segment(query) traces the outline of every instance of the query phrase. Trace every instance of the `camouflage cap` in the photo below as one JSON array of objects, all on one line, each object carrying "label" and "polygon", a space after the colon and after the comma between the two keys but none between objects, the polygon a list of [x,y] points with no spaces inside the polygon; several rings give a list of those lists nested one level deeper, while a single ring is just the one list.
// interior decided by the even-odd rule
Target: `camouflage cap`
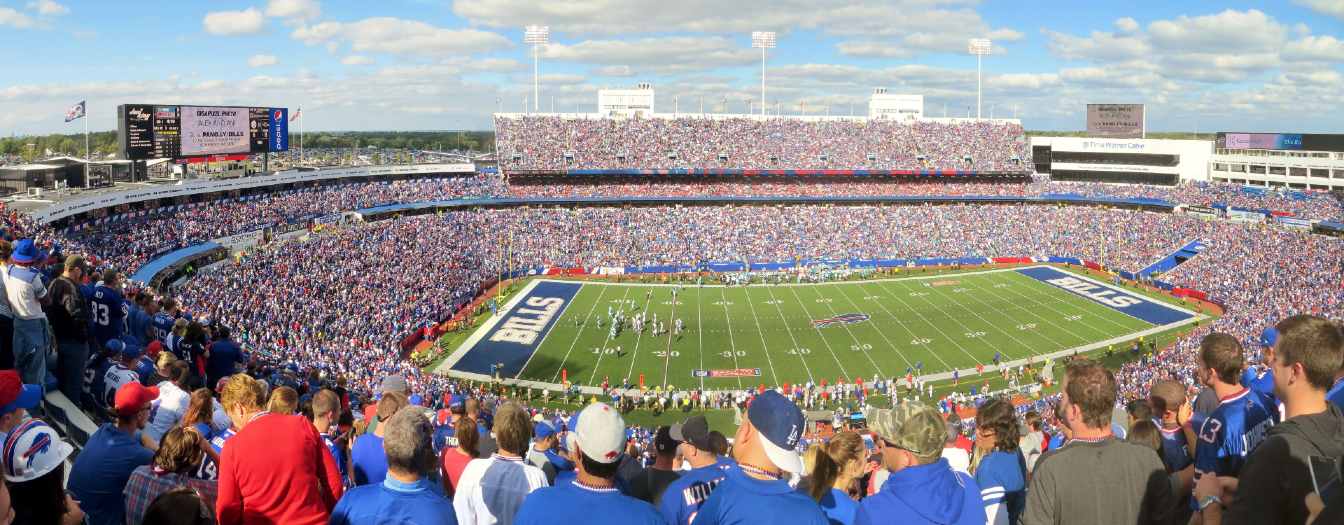
[{"label": "camouflage cap", "polygon": [[934,408],[919,402],[902,403],[891,409],[868,409],[864,414],[870,428],[882,438],[922,459],[936,458],[940,455],[947,437],[947,427],[940,413]]}]

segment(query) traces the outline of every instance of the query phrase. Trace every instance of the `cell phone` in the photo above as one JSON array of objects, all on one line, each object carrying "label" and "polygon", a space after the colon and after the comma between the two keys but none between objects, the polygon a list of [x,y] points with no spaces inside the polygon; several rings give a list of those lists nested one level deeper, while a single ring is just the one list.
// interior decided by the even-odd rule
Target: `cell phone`
[{"label": "cell phone", "polygon": [[1314,490],[1324,501],[1328,501],[1338,493],[1341,488],[1340,472],[1337,459],[1332,457],[1316,456],[1311,456],[1308,461]]}]

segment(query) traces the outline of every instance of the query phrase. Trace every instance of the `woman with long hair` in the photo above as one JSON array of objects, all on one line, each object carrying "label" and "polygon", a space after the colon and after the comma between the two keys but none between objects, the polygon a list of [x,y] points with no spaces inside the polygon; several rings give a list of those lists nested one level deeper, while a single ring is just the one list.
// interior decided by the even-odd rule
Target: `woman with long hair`
[{"label": "woman with long hair", "polygon": [[845,525],[852,524],[859,505],[851,495],[854,482],[862,476],[866,457],[866,448],[861,436],[853,431],[843,431],[834,435],[830,439],[818,452],[809,476],[810,484],[808,490],[810,496],[819,503],[830,522]]},{"label": "woman with long hair", "polygon": [[165,434],[151,464],[138,467],[133,471],[124,489],[126,516],[127,523],[141,523],[150,504],[161,494],[179,487],[189,487],[199,494],[206,505],[213,508],[217,491],[217,481],[194,478],[193,474],[198,470],[204,457],[203,450],[211,447],[197,432],[181,427],[176,427]]},{"label": "woman with long hair", "polygon": [[1026,473],[1026,462],[1019,445],[1020,429],[1014,406],[1005,398],[993,398],[978,409],[976,419],[975,457],[972,466],[975,478],[980,487],[985,504],[988,521],[991,525],[1017,524],[1025,505]]},{"label": "woman with long hair", "polygon": [[190,399],[181,421],[180,427],[200,436],[206,444],[202,451],[204,457],[201,461],[197,470],[192,476],[199,479],[217,480],[218,472],[217,467],[220,463],[219,451],[211,443],[217,434],[212,428],[212,419],[216,402],[211,391],[205,388],[199,388],[192,392]]},{"label": "woman with long hair", "polygon": [[457,484],[467,463],[479,456],[478,446],[479,438],[476,421],[468,417],[459,417],[454,426],[454,437],[458,446],[445,448],[441,455],[442,481],[445,494],[451,499]]}]

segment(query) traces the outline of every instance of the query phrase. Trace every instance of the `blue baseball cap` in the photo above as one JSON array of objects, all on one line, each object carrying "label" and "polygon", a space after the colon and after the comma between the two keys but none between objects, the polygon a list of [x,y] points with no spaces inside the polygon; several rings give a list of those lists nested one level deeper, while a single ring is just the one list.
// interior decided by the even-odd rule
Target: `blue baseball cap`
[{"label": "blue baseball cap", "polygon": [[115,352],[119,354],[124,352],[126,345],[122,340],[118,339],[109,339],[105,344],[105,348],[110,351]]},{"label": "blue baseball cap", "polygon": [[41,385],[23,384],[21,378],[15,369],[0,371],[0,415],[8,414],[20,409],[32,409],[40,402],[43,396],[43,391]]},{"label": "blue baseball cap", "polygon": [[462,395],[458,394],[453,394],[449,400],[449,410],[459,410],[464,409],[465,399]]},{"label": "blue baseball cap", "polygon": [[799,474],[802,470],[802,462],[796,450],[798,442],[805,428],[805,421],[801,411],[796,405],[774,390],[768,390],[753,399],[747,411],[748,419],[752,426],[763,438],[760,442],[767,456],[774,465],[787,472]]},{"label": "blue baseball cap", "polygon": [[139,358],[143,353],[143,347],[137,344],[127,344],[123,343],[121,353],[122,356],[129,358]]},{"label": "blue baseball cap", "polygon": [[1276,328],[1272,326],[1264,328],[1259,338],[1259,343],[1265,347],[1273,347],[1277,342],[1279,334]]},{"label": "blue baseball cap", "polygon": [[537,439],[543,439],[554,435],[556,432],[555,427],[544,421],[536,423],[534,427],[534,434]]},{"label": "blue baseball cap", "polygon": [[15,244],[11,256],[13,261],[19,263],[31,263],[37,260],[41,255],[32,239],[22,239]]}]

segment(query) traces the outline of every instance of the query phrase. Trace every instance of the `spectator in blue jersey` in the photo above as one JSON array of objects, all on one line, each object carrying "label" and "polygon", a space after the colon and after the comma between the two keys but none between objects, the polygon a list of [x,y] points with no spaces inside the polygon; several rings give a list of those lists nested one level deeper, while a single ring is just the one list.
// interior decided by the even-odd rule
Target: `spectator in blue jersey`
[{"label": "spectator in blue jersey", "polygon": [[90,302],[90,316],[93,336],[96,344],[100,347],[106,344],[108,340],[120,339],[124,332],[127,307],[125,300],[121,292],[121,276],[115,271],[105,271],[102,276],[102,282],[95,287]]},{"label": "spectator in blue jersey", "polygon": [[88,523],[92,525],[113,525],[125,523],[125,501],[123,492],[132,473],[137,467],[149,464],[155,453],[144,447],[137,437],[147,424],[152,401],[159,395],[156,387],[145,387],[136,381],[121,386],[114,399],[115,423],[107,423],[91,436],[77,457],[71,470],[68,488],[87,514]]},{"label": "spectator in blue jersey", "polygon": [[545,420],[535,423],[533,433],[534,439],[524,459],[527,463],[540,469],[546,474],[549,485],[554,485],[557,473],[557,469],[547,454],[557,445],[557,434],[555,428]]},{"label": "spectator in blue jersey", "polygon": [[818,502],[831,525],[853,525],[858,509],[858,503],[851,495],[858,487],[856,482],[863,475],[867,451],[864,439],[856,432],[847,430],[835,434],[825,443],[821,445],[808,478],[807,494]]},{"label": "spectator in blue jersey", "polygon": [[715,455],[711,441],[711,432],[705,417],[696,415],[670,427],[669,436],[679,443],[678,450],[680,457],[691,469],[682,472],[681,477],[668,485],[658,508],[664,520],[670,525],[689,525],[705,502],[725,476],[725,466],[719,463],[719,458]]},{"label": "spectator in blue jersey", "polygon": [[142,289],[133,295],[132,300],[128,301],[128,313],[126,321],[128,334],[141,344],[145,345],[156,339],[153,327],[153,316],[156,312],[157,303],[152,300],[152,296]]},{"label": "spectator in blue jersey", "polygon": [[455,525],[457,521],[452,504],[434,485],[429,476],[436,462],[432,444],[433,428],[420,410],[415,408],[404,408],[384,421],[382,446],[386,454],[387,476],[381,483],[356,487],[345,493],[332,512],[330,523],[334,525],[423,523]]},{"label": "spectator in blue jersey", "polygon": [[73,403],[80,404],[84,372],[89,356],[89,304],[78,289],[89,267],[83,257],[73,255],[67,258],[62,275],[54,280],[49,287],[51,301],[46,310],[57,345],[56,375],[61,392]]},{"label": "spectator in blue jersey", "polygon": [[862,500],[854,522],[861,525],[898,524],[945,524],[966,525],[986,523],[985,507],[979,486],[969,474],[953,470],[941,455],[947,432],[946,424],[937,409],[914,400],[891,409],[870,409],[865,414],[869,426],[879,438],[875,443],[882,454],[882,466],[890,473],[877,493]]},{"label": "spectator in blue jersey", "polygon": [[[381,484],[387,473],[386,457],[382,450],[384,431],[381,424],[374,432],[358,436],[351,450],[351,472],[354,485]],[[383,395],[377,406],[377,412],[381,422],[389,419],[408,404],[407,398],[399,392],[390,392]]]},{"label": "spectator in blue jersey", "polygon": [[1146,524],[1169,523],[1173,492],[1160,457],[1150,448],[1116,439],[1110,428],[1113,408],[1117,402],[1118,390],[1114,375],[1100,364],[1086,359],[1074,359],[1069,362],[1061,386],[1059,409],[1061,424],[1069,430],[1069,440],[1059,448],[1052,447],[1038,460],[1028,487],[1026,507],[1021,522],[1025,525],[1058,525],[1112,523],[1141,523]]},{"label": "spectator in blue jersey", "polygon": [[5,268],[4,279],[8,301],[14,316],[13,344],[16,367],[27,384],[45,385],[46,364],[46,353],[50,345],[48,320],[42,305],[48,301],[48,292],[40,272],[34,267],[37,262],[45,259],[31,239],[24,239],[16,243],[11,258],[12,264]]},{"label": "spectator in blue jersey", "polygon": [[1263,440],[1268,429],[1279,420],[1278,411],[1272,397],[1240,385],[1239,377],[1244,365],[1243,349],[1239,341],[1231,335],[1214,332],[1203,338],[1196,358],[1197,366],[1196,377],[1206,386],[1212,389],[1219,399],[1219,405],[1201,423],[1196,432],[1197,437],[1194,457],[1195,483],[1204,475],[1236,477],[1250,452]]},{"label": "spectator in blue jersey", "polygon": [[1259,363],[1252,363],[1247,366],[1241,377],[1241,384],[1259,393],[1269,395],[1274,395],[1274,379],[1273,372],[1274,348],[1279,337],[1279,332],[1275,327],[1271,326],[1263,329],[1257,341],[1261,348],[1261,357]]},{"label": "spectator in blue jersey", "polygon": [[573,482],[538,489],[528,495],[512,521],[518,525],[569,524],[580,523],[596,525],[616,524],[645,525],[663,525],[662,519],[650,504],[622,494],[616,487],[616,476],[625,445],[625,424],[618,412],[606,403],[592,403],[579,413],[577,425],[571,432],[574,443],[572,449],[577,457],[576,466],[577,476]]},{"label": "spectator in blue jersey", "polygon": [[311,420],[336,464],[342,480],[348,483],[349,477],[349,461],[345,451],[345,439],[338,434],[337,424],[341,413],[341,406],[340,401],[336,394],[330,390],[322,389],[313,396],[311,403]]},{"label": "spectator in blue jersey", "polygon": [[158,303],[151,324],[154,331],[154,335],[156,339],[166,342],[168,336],[172,333],[176,320],[180,314],[178,304],[175,299],[168,297],[164,297]]},{"label": "spectator in blue jersey", "polygon": [[768,390],[752,399],[735,437],[733,451],[738,467],[727,470],[725,477],[705,502],[694,519],[696,525],[739,524],[826,524],[827,520],[817,503],[805,494],[793,490],[785,477],[802,474],[802,462],[796,450],[798,441],[805,429],[805,421],[799,408],[775,390]]},{"label": "spectator in blue jersey", "polygon": [[1188,523],[1193,510],[1186,500],[1193,489],[1194,468],[1191,452],[1195,437],[1191,424],[1192,408],[1187,399],[1185,386],[1174,380],[1162,380],[1152,385],[1148,399],[1153,415],[1152,423],[1156,426],[1160,443],[1160,454],[1177,498],[1172,523]]},{"label": "spectator in blue jersey", "polygon": [[208,348],[206,371],[206,377],[208,384],[213,384],[220,379],[237,373],[238,366],[245,363],[243,352],[239,346],[231,340],[230,330],[226,327],[220,325],[215,331],[215,339]]},{"label": "spectator in blue jersey", "polygon": [[976,429],[974,473],[975,480],[981,489],[988,523],[994,525],[1018,524],[1025,505],[1026,473],[1026,461],[1019,447],[1019,425],[1012,403],[1003,398],[994,398],[979,407],[976,416]]},{"label": "spectator in blue jersey", "polygon": [[1284,422],[1267,430],[1265,439],[1250,454],[1240,472],[1235,489],[1236,497],[1223,510],[1223,493],[1228,481],[1220,479],[1201,479],[1196,488],[1196,496],[1201,503],[1204,524],[1304,523],[1308,514],[1305,498],[1313,489],[1313,480],[1309,464],[1312,456],[1338,459],[1344,455],[1344,414],[1324,397],[1337,372],[1344,363],[1344,333],[1328,319],[1312,315],[1297,315],[1283,320],[1276,325],[1279,335],[1273,363],[1276,396],[1284,405]]}]

